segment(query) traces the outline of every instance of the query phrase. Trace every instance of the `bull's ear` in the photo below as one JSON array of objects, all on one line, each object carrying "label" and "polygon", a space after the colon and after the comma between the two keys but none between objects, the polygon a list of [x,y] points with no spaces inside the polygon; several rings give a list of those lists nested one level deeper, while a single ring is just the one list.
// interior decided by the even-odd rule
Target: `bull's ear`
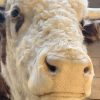
[{"label": "bull's ear", "polygon": [[87,7],[88,9],[88,0],[69,0],[70,3],[72,8],[75,10],[76,14],[77,17],[79,21],[80,21],[86,17],[88,12]]},{"label": "bull's ear", "polygon": [[89,44],[94,42],[100,40],[100,20],[83,20],[85,21],[81,21],[83,22],[81,23],[83,28],[82,31],[83,34],[85,38],[85,42]]}]

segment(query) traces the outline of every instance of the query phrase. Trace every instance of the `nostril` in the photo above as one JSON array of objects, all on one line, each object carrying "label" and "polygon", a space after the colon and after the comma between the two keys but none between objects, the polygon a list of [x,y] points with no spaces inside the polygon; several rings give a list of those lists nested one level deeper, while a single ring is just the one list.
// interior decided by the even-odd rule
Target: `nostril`
[{"label": "nostril", "polygon": [[0,23],[4,23],[5,21],[5,17],[1,12],[0,14]]},{"label": "nostril", "polygon": [[89,72],[90,70],[89,66],[88,66],[84,68],[84,72],[85,74]]},{"label": "nostril", "polygon": [[49,62],[45,61],[48,68],[50,72],[55,73],[57,71],[57,67],[48,63]]}]

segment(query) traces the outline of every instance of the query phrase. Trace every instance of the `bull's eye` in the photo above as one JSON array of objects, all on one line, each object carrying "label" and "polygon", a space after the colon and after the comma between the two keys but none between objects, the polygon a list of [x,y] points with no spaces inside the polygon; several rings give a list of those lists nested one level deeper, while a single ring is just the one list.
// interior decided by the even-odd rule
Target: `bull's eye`
[{"label": "bull's eye", "polygon": [[17,7],[16,7],[12,10],[11,15],[14,19],[15,18],[19,16],[20,14],[20,9]]},{"label": "bull's eye", "polygon": [[21,12],[20,8],[17,6],[15,6],[11,12],[11,18],[13,23],[15,23],[15,29],[17,33],[23,24],[24,22],[24,14],[22,13]]}]

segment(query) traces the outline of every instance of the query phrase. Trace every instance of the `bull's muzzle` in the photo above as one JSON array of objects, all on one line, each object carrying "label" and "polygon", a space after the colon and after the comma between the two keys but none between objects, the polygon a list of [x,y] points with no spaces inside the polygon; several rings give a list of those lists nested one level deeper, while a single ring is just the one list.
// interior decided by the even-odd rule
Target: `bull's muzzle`
[{"label": "bull's muzzle", "polygon": [[[44,62],[40,64],[44,65],[36,72],[38,76],[38,78],[37,79],[32,79],[31,90],[33,86],[35,88],[36,88],[36,91],[39,91],[35,94],[41,95],[39,96],[44,96],[46,94],[47,99],[49,94],[49,97],[56,97],[75,98],[82,98],[90,95],[91,91],[91,85],[94,74],[93,67],[92,63],[88,55],[81,51],[74,49],[68,49],[64,51],[54,52],[49,52],[46,56],[43,61]],[[36,84],[38,84],[37,87],[37,89],[36,86]],[[42,88],[42,92],[38,92],[41,91]],[[33,81],[35,80],[35,82]],[[35,83],[35,85],[33,84]],[[47,100],[49,100],[48,98]],[[42,81],[39,81],[40,80]]]}]

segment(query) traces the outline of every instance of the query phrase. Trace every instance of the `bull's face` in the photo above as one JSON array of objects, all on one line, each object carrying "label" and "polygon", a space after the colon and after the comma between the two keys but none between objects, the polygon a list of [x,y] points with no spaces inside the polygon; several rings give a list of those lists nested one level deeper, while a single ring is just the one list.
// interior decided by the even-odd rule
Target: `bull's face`
[{"label": "bull's face", "polygon": [[[90,95],[91,90],[91,86],[93,75],[94,75],[93,68],[91,61],[88,55],[87,54],[85,47],[83,43],[83,36],[80,29],[79,22],[83,13],[84,9],[83,8],[78,12],[81,15],[77,17],[77,13],[76,9],[72,8],[71,7],[71,3],[68,2],[68,0],[62,0],[65,2],[55,1],[45,0],[44,2],[41,0],[42,1],[37,1],[32,4],[29,2],[26,4],[22,3],[16,4],[10,7],[9,14],[7,22],[7,62],[10,76],[9,77],[9,78],[14,81],[10,81],[15,88],[18,93],[17,89],[21,91],[24,95],[29,94],[29,97],[30,95],[31,94],[37,96],[43,100],[70,100],[68,99],[75,100],[81,98],[81,99],[89,95]],[[19,84],[17,82],[18,80]]]}]

